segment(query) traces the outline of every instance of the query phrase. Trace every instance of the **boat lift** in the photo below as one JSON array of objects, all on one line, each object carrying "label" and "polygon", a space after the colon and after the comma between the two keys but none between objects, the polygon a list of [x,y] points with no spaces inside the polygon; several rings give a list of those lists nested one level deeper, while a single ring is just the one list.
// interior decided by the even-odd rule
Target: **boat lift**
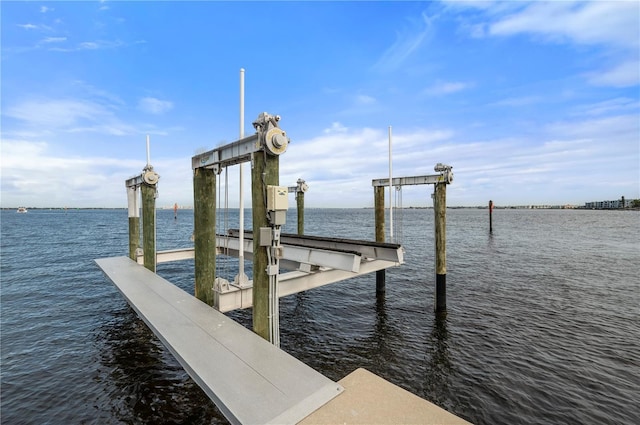
[{"label": "boat lift", "polygon": [[[266,217],[254,232],[234,232],[225,235],[219,234],[206,244],[215,243],[215,256],[220,255],[254,259],[253,280],[231,282],[219,275],[209,284],[213,285],[213,306],[221,311],[252,307],[255,301],[254,290],[256,273],[264,273],[256,264],[255,253],[262,249],[266,251],[268,261],[265,267],[269,282],[269,340],[278,346],[278,299],[283,296],[403,264],[403,250],[400,245],[363,241],[290,235],[281,234],[281,227],[285,222],[288,205],[287,194],[292,188],[265,184],[265,174],[252,177],[252,185],[263,191]],[[255,134],[193,157],[192,166],[194,173],[199,169],[208,169],[219,175],[226,167],[251,161],[253,174],[257,162],[268,156],[275,158],[285,152],[289,142],[285,132],[279,127],[280,116],[261,113],[254,123]],[[198,264],[198,253],[181,250],[167,253],[157,252],[158,262],[168,259],[188,258],[195,257]],[[299,194],[303,194],[308,187],[302,179],[294,189]],[[256,228],[255,214],[261,214],[257,205],[253,205],[254,223]],[[280,273],[282,268],[288,273]]]}]

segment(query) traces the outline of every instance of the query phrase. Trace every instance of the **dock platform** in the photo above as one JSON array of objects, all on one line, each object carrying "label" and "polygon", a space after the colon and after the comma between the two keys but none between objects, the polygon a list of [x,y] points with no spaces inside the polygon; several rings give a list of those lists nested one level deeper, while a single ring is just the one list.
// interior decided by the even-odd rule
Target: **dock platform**
[{"label": "dock platform", "polygon": [[369,425],[416,424],[464,425],[468,422],[364,369],[358,369],[336,383],[260,337],[251,331],[127,257],[115,257],[95,260],[108,279],[112,281],[139,316],[176,358],[191,377],[204,391],[232,424],[295,424],[308,425],[331,424],[365,424]]},{"label": "dock platform", "polygon": [[344,392],[321,407],[302,421],[299,425],[325,425],[330,424],[353,425],[386,425],[409,424],[434,425],[471,425],[470,423],[438,406],[403,389],[364,369],[359,368],[338,382],[344,387]]}]

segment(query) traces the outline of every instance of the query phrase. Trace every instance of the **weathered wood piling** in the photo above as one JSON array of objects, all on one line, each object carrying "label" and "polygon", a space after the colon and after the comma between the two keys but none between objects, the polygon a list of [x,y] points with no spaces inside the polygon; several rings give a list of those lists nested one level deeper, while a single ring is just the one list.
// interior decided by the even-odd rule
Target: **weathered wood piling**
[{"label": "weathered wood piling", "polygon": [[493,230],[492,221],[492,215],[494,204],[492,200],[490,200],[489,203],[489,229],[491,234]]},{"label": "weathered wood piling", "polygon": [[194,239],[195,261],[195,297],[212,306],[214,302],[214,293],[213,288],[215,279],[216,263],[215,229],[216,225],[216,173],[213,168],[194,168],[193,175],[194,205]]},{"label": "weathered wood piling", "polygon": [[296,189],[295,196],[297,208],[297,231],[298,235],[304,235],[304,203],[305,193],[307,186],[304,180],[298,178]]},{"label": "weathered wood piling", "polygon": [[[375,234],[375,242],[385,242],[385,198],[384,194],[385,190],[385,186],[374,186],[374,200]],[[376,294],[384,294],[386,290],[386,270],[383,269],[376,272]]]},{"label": "weathered wood piling", "polygon": [[[144,259],[144,267],[153,272],[156,272],[156,209],[155,202],[157,190],[157,184],[144,182],[141,186],[142,208],[143,245]],[[148,170],[145,174],[150,172]]]},{"label": "weathered wood piling", "polygon": [[435,299],[434,311],[437,313],[446,312],[446,184],[439,183],[435,185],[434,194],[434,215],[435,237],[435,264],[436,276]]},{"label": "weathered wood piling", "polygon": [[264,150],[253,153],[252,184],[252,216],[254,233],[253,256],[253,331],[269,341],[269,279],[267,273],[268,258],[265,246],[269,246],[269,242],[261,241],[259,229],[270,227],[267,215],[266,194],[267,185],[279,186],[279,157],[267,154]]}]

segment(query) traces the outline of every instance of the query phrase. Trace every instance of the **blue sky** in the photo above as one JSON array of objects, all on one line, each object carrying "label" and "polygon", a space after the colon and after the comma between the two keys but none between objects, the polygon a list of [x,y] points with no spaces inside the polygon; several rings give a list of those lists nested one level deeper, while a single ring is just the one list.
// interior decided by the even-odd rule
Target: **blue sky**
[{"label": "blue sky", "polygon": [[[393,176],[431,175],[437,162],[452,164],[455,178],[447,193],[449,206],[485,205],[491,198],[497,205],[558,204],[640,197],[640,3],[633,1],[599,2],[141,2],[1,2],[1,127],[2,206],[75,207],[126,207],[125,179],[140,173],[146,162],[145,137],[151,135],[151,162],[160,176],[158,205],[193,205],[191,156],[239,138],[239,69],[246,68],[245,132],[252,133],[251,123],[261,111],[282,115],[281,126],[292,139],[288,150],[280,158],[280,184],[292,185],[301,177],[311,186],[305,200],[308,207],[365,207],[373,205],[372,179],[388,177],[388,125],[393,127]],[[430,185],[403,188],[403,206],[431,206]],[[229,168],[230,205],[238,205],[238,166]],[[246,203],[250,204],[249,167],[245,165]]]}]

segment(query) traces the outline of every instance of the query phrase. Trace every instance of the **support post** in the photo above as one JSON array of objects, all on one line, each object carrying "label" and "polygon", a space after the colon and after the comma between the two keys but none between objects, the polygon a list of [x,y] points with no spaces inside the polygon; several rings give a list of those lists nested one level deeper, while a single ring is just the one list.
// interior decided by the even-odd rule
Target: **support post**
[{"label": "support post", "polygon": [[300,190],[296,190],[297,215],[297,231],[298,235],[304,235],[304,195],[305,197],[304,191]]},{"label": "support post", "polygon": [[437,313],[446,312],[446,184],[435,184],[434,194],[435,230],[435,238],[436,264],[435,263],[436,281],[434,311]]},{"label": "support post", "polygon": [[489,203],[489,228],[491,234],[493,229],[492,224],[492,214],[494,205],[492,200],[490,200]]},{"label": "support post", "polygon": [[[384,198],[385,186],[374,186],[374,203],[375,225],[375,238],[376,242],[385,242],[385,196]],[[376,293],[380,294],[386,292],[386,275],[385,270],[380,270],[376,272]]]},{"label": "support post", "polygon": [[270,185],[279,186],[279,156],[271,155],[264,151],[253,152],[252,167],[252,214],[254,239],[253,248],[253,331],[270,342],[269,321],[269,277],[267,273],[268,260],[267,251],[263,243],[260,239],[261,233],[259,228],[270,227],[267,216],[266,193],[266,187]]},{"label": "support post", "polygon": [[155,204],[157,184],[149,184],[145,182],[141,186],[142,207],[143,237],[144,267],[155,273],[156,269],[156,209]]},{"label": "support post", "polygon": [[140,191],[138,186],[127,187],[128,203],[129,238],[129,256],[132,260],[136,261],[136,252],[140,244],[140,222],[139,199],[139,193]]},{"label": "support post", "polygon": [[214,293],[213,288],[215,279],[216,261],[215,231],[216,221],[216,175],[214,169],[202,168],[195,168],[193,184],[194,190],[194,240],[195,262],[195,297],[212,306],[214,302]]}]

